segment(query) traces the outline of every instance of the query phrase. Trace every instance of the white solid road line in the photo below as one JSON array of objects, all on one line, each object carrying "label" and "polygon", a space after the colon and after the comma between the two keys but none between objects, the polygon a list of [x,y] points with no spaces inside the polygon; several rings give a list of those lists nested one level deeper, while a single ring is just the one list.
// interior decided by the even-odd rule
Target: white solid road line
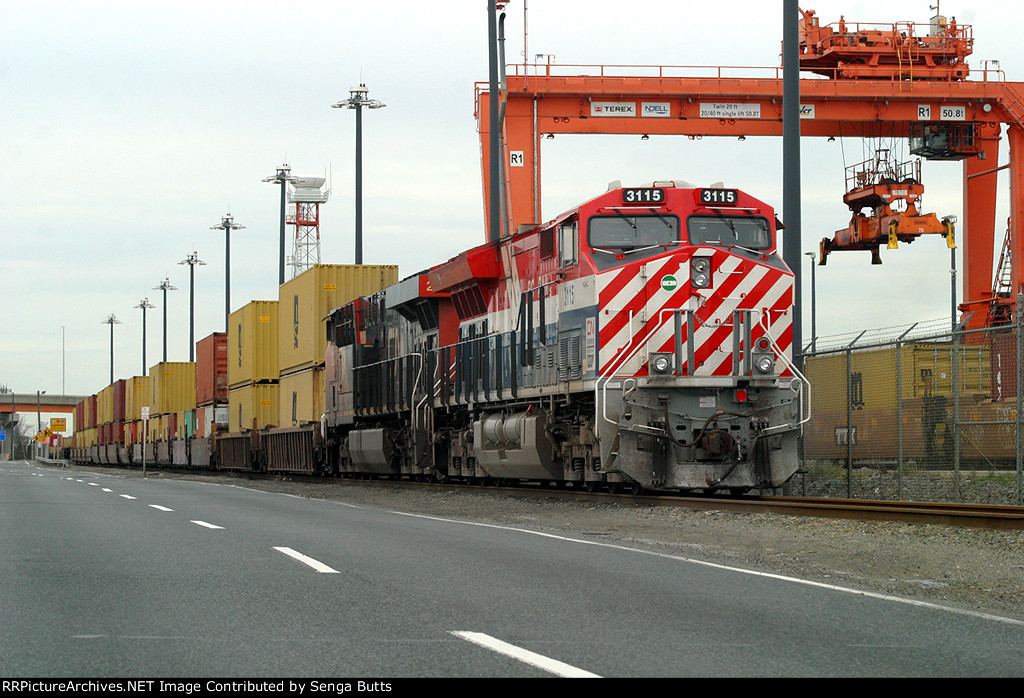
[{"label": "white solid road line", "polygon": [[572,678],[601,678],[600,676],[559,661],[521,648],[502,641],[482,633],[466,631],[450,631],[451,634],[494,651],[561,677]]},{"label": "white solid road line", "polygon": [[397,515],[440,521],[451,523],[510,531],[579,544],[619,550],[689,563],[706,567],[825,589],[919,607],[926,608],[1024,627],[1024,620],[990,614],[934,603],[863,590],[812,581],[784,575],[747,569],[680,556],[672,554],[645,550],[624,545],[579,539],[526,529],[493,524],[458,520],[435,516],[396,511]]},{"label": "white solid road line", "polygon": [[213,524],[198,520],[192,520],[191,522],[197,525],[211,529],[218,529],[223,530],[223,527],[219,526]]},{"label": "white solid road line", "polygon": [[311,567],[321,573],[338,573],[338,571],[316,560],[287,547],[279,547],[275,546],[274,549],[287,555]]}]

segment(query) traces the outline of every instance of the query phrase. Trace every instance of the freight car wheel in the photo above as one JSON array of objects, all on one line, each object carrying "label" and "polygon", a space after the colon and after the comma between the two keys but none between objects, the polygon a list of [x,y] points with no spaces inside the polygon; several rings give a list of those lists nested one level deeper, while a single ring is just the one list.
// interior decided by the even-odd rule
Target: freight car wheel
[{"label": "freight car wheel", "polygon": [[612,482],[610,481],[606,483],[607,487],[609,493],[614,494],[620,493],[622,489],[622,482]]},{"label": "freight car wheel", "polygon": [[593,481],[589,480],[584,482],[584,487],[587,492],[591,493],[596,492],[600,485],[600,481]]},{"label": "freight car wheel", "polygon": [[627,487],[627,491],[634,496],[638,496],[643,493],[644,489],[642,485],[638,482],[634,481],[629,483]]}]

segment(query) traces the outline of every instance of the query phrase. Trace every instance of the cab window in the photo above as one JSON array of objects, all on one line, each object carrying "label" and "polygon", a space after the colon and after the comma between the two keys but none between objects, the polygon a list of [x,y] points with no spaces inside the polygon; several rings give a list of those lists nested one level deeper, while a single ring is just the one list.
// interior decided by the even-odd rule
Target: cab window
[{"label": "cab window", "polygon": [[606,215],[591,217],[588,222],[588,243],[591,248],[620,251],[628,251],[657,246],[676,244],[679,240],[679,218],[673,215],[640,215],[621,213],[614,215]]},{"label": "cab window", "polygon": [[578,246],[577,233],[577,222],[574,218],[572,221],[565,223],[559,227],[559,267],[565,267],[572,266],[577,263],[577,250]]},{"label": "cab window", "polygon": [[736,246],[756,250],[770,249],[772,245],[770,227],[767,219],[759,216],[728,216],[724,215],[702,216],[694,215],[687,218],[687,228],[690,244],[695,245],[710,245],[722,247]]}]

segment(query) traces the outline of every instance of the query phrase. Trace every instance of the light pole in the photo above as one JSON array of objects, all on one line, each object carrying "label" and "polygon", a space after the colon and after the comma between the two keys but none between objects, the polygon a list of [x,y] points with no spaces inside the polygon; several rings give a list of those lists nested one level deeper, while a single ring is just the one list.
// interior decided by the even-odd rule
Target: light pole
[{"label": "light pole", "polygon": [[[7,423],[1,425],[5,430],[9,430],[11,434],[5,434],[4,442],[0,444],[0,453],[9,448],[7,460],[13,460],[13,447],[14,405],[13,389],[9,388],[5,385],[0,384],[0,395],[4,395],[10,393],[12,401],[10,417]],[[10,446],[6,447],[9,442]]]},{"label": "light pole", "polygon": [[167,277],[157,286],[153,289],[163,291],[163,356],[162,361],[167,362],[167,292],[170,290],[178,290],[171,285]]},{"label": "light pole", "polygon": [[110,324],[110,384],[113,384],[114,380],[114,324],[123,324],[116,319],[115,315],[113,313],[105,320],[100,324]]},{"label": "light pole", "polygon": [[232,229],[237,230],[245,229],[245,226],[234,223],[233,215],[225,213],[220,224],[211,227],[211,230],[223,230],[225,234],[225,331],[228,331],[230,310],[230,235]]},{"label": "light pole", "polygon": [[193,251],[187,258],[178,264],[188,264],[190,268],[189,320],[190,333],[189,346],[189,361],[193,362],[195,358],[194,321],[194,269],[195,265],[205,265],[205,262],[199,260],[197,251]]},{"label": "light pole", "polygon": [[288,164],[284,164],[278,167],[275,175],[264,178],[262,182],[275,182],[280,184],[280,243],[279,266],[279,285],[283,285],[285,280],[286,203],[287,182],[294,178],[290,174],[291,169]]},{"label": "light pole", "polygon": [[143,317],[142,328],[142,375],[147,376],[146,343],[147,338],[146,319],[146,310],[150,308],[155,308],[155,306],[150,303],[148,297],[141,300],[141,302],[133,308],[141,308]]},{"label": "light pole", "polygon": [[811,286],[810,311],[811,309],[811,341],[810,346],[812,355],[816,351],[816,316],[815,293],[815,266],[816,256],[815,252],[806,252],[805,254],[810,258]]},{"label": "light pole", "polygon": [[364,83],[357,87],[351,88],[349,98],[332,105],[333,108],[344,108],[355,109],[356,113],[355,185],[355,264],[362,264],[362,120],[361,113],[364,106],[371,109],[378,109],[387,106],[378,100],[367,99],[368,89]]},{"label": "light pole", "polygon": [[46,393],[46,391],[37,391],[37,434],[42,431],[41,424],[41,395]]}]

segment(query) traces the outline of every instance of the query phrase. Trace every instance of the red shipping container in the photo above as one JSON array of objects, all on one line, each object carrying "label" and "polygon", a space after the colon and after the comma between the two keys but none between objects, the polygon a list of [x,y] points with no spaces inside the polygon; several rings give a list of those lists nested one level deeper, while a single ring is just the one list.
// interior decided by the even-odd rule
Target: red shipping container
[{"label": "red shipping container", "polygon": [[[122,379],[113,383],[112,398],[113,402],[112,409],[112,415],[113,422],[123,422],[125,419],[125,411],[126,381]],[[114,439],[117,441],[121,439]]]},{"label": "red shipping container", "polygon": [[97,395],[94,394],[87,398],[87,407],[86,409],[87,413],[86,417],[87,421],[86,426],[88,428],[93,428],[97,427]]},{"label": "red shipping container", "polygon": [[178,424],[178,413],[172,413],[165,416],[164,433],[166,440],[176,440]]},{"label": "red shipping container", "polygon": [[123,444],[125,435],[124,422],[122,421],[117,421],[109,426],[110,431],[109,434],[110,443]]},{"label": "red shipping container", "polygon": [[198,406],[228,402],[228,373],[227,350],[227,334],[223,332],[215,332],[196,343],[196,401]]}]

